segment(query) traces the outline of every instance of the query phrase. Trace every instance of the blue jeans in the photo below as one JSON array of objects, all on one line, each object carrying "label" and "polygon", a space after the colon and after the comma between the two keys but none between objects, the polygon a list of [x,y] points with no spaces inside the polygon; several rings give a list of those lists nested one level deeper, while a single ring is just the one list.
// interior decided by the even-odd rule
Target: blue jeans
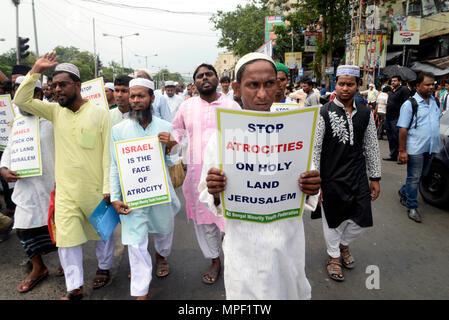
[{"label": "blue jeans", "polygon": [[431,162],[433,158],[434,154],[424,153],[425,154],[412,155],[408,155],[409,158],[407,164],[407,174],[406,183],[400,188],[400,193],[405,196],[407,200],[406,205],[408,209],[415,209],[418,207],[418,203],[417,199],[418,195],[418,186],[423,176],[425,176],[429,171]]},{"label": "blue jeans", "polygon": [[388,140],[390,153],[389,157],[395,160],[399,159],[398,158],[399,136],[399,129],[396,125],[398,120],[394,120],[385,120],[384,123],[384,128],[385,128]]}]

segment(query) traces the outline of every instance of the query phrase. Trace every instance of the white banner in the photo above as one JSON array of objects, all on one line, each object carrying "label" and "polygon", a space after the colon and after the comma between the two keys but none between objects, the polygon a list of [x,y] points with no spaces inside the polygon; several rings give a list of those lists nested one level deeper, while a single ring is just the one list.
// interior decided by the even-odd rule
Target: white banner
[{"label": "white banner", "polygon": [[115,149],[120,176],[121,188],[124,201],[132,209],[166,203],[171,201],[168,184],[163,152],[157,136],[148,137],[115,142]]},{"label": "white banner", "polygon": [[106,94],[105,94],[103,78],[100,77],[83,83],[81,85],[81,95],[83,99],[87,99],[93,103],[105,108],[109,110]]},{"label": "white banner", "polygon": [[39,118],[34,116],[21,116],[14,120],[11,132],[11,147],[10,154],[11,162],[10,169],[19,173],[20,177],[41,176],[42,174],[42,169],[39,130]]},{"label": "white banner", "polygon": [[0,151],[2,151],[6,148],[11,129],[11,125],[14,119],[15,115],[12,104],[11,97],[8,93],[7,95],[0,95]]},{"label": "white banner", "polygon": [[309,170],[311,165],[313,140],[319,108],[313,107],[305,109],[277,113],[246,111],[241,111],[217,108],[216,110],[220,161],[220,169],[225,172],[227,178],[226,189],[221,195],[224,215],[227,218],[263,223],[267,223],[282,219],[296,217],[301,215],[304,207],[305,196],[299,189],[298,181],[301,173]]}]

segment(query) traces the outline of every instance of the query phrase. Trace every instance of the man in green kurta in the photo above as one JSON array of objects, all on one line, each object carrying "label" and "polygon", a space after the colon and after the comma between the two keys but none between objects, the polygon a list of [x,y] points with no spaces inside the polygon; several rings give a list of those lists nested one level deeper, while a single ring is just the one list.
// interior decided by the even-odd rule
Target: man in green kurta
[{"label": "man in green kurta", "polygon": [[[94,289],[104,286],[109,279],[109,271],[113,263],[113,238],[104,244],[89,221],[89,216],[103,198],[109,203],[109,177],[110,157],[109,146],[111,125],[108,110],[81,98],[81,81],[78,68],[72,64],[66,63],[57,64],[57,57],[55,52],[49,53],[38,59],[31,70],[25,78],[15,96],[14,103],[22,109],[37,116],[48,119],[53,123],[55,138],[55,170],[56,192],[55,207],[56,241],[61,262],[64,271],[68,294],[62,299],[82,299],[83,273],[83,265],[82,244],[90,240],[97,240],[97,246],[96,251],[99,262],[99,267],[94,283]],[[52,84],[55,94],[55,103],[48,103],[33,99],[34,86],[41,73],[56,65]]]}]

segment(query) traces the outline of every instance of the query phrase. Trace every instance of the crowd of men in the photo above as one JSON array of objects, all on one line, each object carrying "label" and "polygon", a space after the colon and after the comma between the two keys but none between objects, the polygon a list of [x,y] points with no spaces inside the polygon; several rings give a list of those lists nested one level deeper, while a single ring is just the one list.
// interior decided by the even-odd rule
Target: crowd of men
[{"label": "crowd of men", "polygon": [[[90,240],[96,241],[97,272],[92,284],[94,289],[102,288],[111,280],[110,271],[114,262],[114,236],[103,242],[88,219],[101,200],[114,207],[120,218],[122,242],[128,249],[130,268],[130,294],[140,300],[148,300],[153,266],[148,248],[149,234],[154,234],[156,277],[167,277],[170,273],[169,257],[174,237],[174,217],[182,207],[170,179],[168,179],[171,202],[132,210],[122,196],[117,156],[113,151],[115,142],[153,136],[159,136],[166,167],[174,166],[181,159],[188,169],[182,188],[188,219],[192,221],[198,243],[205,258],[212,262],[202,275],[202,282],[214,285],[223,269],[227,299],[311,299],[311,287],[305,274],[305,240],[302,216],[261,224],[224,218],[220,195],[226,188],[226,173],[219,169],[215,111],[216,107],[269,112],[274,103],[294,104],[301,108],[320,106],[313,153],[313,165],[310,171],[297,173],[298,189],[307,194],[305,209],[321,214],[328,257],[325,267],[330,279],[344,281],[343,267],[351,270],[357,264],[348,247],[365,229],[373,225],[371,204],[380,194],[381,162],[378,142],[380,126],[385,127],[390,148],[390,156],[383,160],[407,163],[407,179],[399,191],[400,200],[407,208],[408,216],[416,222],[422,221],[417,207],[417,186],[435,154],[439,152],[439,120],[448,102],[449,81],[434,97],[434,75],[423,73],[416,78],[416,91],[410,99],[410,90],[401,84],[401,78],[396,75],[380,94],[372,83],[366,91],[360,91],[360,69],[356,66],[342,65],[337,68],[334,93],[308,79],[302,79],[296,91],[288,90],[289,70],[282,64],[261,53],[249,53],[236,62],[234,82],[228,77],[220,78],[213,66],[205,63],[198,66],[193,73],[193,83],[184,87],[173,81],[167,81],[157,90],[149,72],[141,69],[135,78],[124,74],[105,84],[105,91],[110,111],[81,98],[81,77],[77,67],[69,63],[58,63],[56,53],[44,54],[32,67],[14,66],[10,81],[2,85],[2,92],[11,94],[17,113],[25,117],[38,117],[43,171],[42,176],[25,178],[10,169],[10,140],[1,158],[1,171],[6,210],[0,217],[3,241],[13,227],[33,267],[31,273],[16,287],[20,293],[27,293],[50,274],[43,260],[43,254],[57,250],[61,267],[57,272],[65,277],[67,291],[62,300],[82,300],[84,283],[83,262],[83,244]],[[54,197],[55,240],[49,233],[47,216],[53,190]],[[53,68],[54,72],[43,86],[40,80],[42,73]],[[221,249],[225,257],[223,265],[220,257]],[[12,191],[7,184],[15,183]]]}]

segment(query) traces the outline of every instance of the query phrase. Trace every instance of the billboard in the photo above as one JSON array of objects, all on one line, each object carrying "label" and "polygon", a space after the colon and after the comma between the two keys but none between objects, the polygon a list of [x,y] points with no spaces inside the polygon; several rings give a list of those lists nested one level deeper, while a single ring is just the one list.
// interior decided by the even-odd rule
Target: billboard
[{"label": "billboard", "polygon": [[286,65],[288,69],[298,69],[302,67],[302,52],[285,52],[285,65]]},{"label": "billboard", "polygon": [[[394,32],[393,39],[393,45],[419,45],[420,37],[420,30],[421,18],[416,16],[405,16],[402,20],[398,25],[398,30]],[[395,21],[398,22],[398,20]]]},{"label": "billboard", "polygon": [[319,31],[305,31],[305,41],[304,52],[315,52],[317,51],[316,42],[317,39],[322,40],[322,31],[318,30]]},{"label": "billboard", "polygon": [[[346,48],[346,64],[351,65],[357,65],[362,68],[368,67],[371,68],[384,68],[386,63],[387,36],[383,34],[372,35],[368,35],[367,40],[367,47],[365,44],[365,35],[362,34],[358,37],[353,37],[352,42]],[[358,57],[356,53],[357,49],[357,42],[359,42]]]},{"label": "billboard", "polygon": [[275,33],[274,34],[273,26],[276,25],[286,25],[286,23],[282,20],[282,16],[281,15],[278,15],[274,16],[269,16],[265,17],[265,39],[264,41],[266,42],[270,40],[275,40],[277,37]]}]

